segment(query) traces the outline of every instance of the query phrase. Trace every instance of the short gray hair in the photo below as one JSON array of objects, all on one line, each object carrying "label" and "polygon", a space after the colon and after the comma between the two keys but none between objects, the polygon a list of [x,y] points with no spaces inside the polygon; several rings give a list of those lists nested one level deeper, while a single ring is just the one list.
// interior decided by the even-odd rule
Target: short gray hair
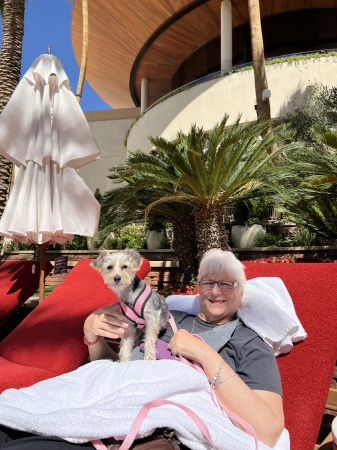
[{"label": "short gray hair", "polygon": [[246,278],[244,270],[245,270],[245,266],[236,257],[231,251],[225,251],[219,248],[214,248],[204,253],[199,266],[198,277],[198,281],[205,279],[211,279],[220,276],[224,273],[238,283],[240,287],[244,290]]}]

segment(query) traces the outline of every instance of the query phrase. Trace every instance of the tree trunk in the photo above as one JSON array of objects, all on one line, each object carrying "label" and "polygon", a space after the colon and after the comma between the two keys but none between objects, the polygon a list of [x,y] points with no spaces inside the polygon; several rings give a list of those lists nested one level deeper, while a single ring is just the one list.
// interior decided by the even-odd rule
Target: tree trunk
[{"label": "tree trunk", "polygon": [[[259,0],[248,0],[249,13],[251,37],[252,59],[256,97],[256,107],[257,117],[266,120],[271,120],[270,103],[269,98],[263,99],[262,95],[263,91],[268,90],[268,85],[265,66],[264,49],[263,38],[261,24]],[[276,144],[273,144],[268,151],[270,153],[274,152],[277,148]],[[272,128],[270,127],[264,131],[263,135],[267,135],[272,132]]]},{"label": "tree trunk", "polygon": [[80,71],[77,89],[76,92],[76,97],[79,103],[81,99],[87,66],[88,52],[89,25],[88,16],[88,0],[82,0],[82,19],[83,17],[82,26],[82,51]]},{"label": "tree trunk", "polygon": [[229,250],[228,236],[228,232],[225,225],[224,216],[224,209],[223,205],[212,204],[205,207],[197,208],[195,213],[195,217],[197,256],[198,262],[200,262],[202,255],[207,251],[213,248],[220,248],[224,250]]},{"label": "tree trunk", "polygon": [[[3,31],[2,46],[0,54],[0,112],[2,112],[7,103],[19,82],[21,70],[22,44],[24,29],[25,0],[5,0],[3,11]],[[5,208],[11,186],[12,170],[12,164],[0,155],[0,218]]]},{"label": "tree trunk", "polygon": [[185,217],[181,217],[183,218],[173,221],[173,247],[177,253],[184,280],[189,283],[194,278],[196,278],[198,269],[197,252],[194,237],[195,236],[193,219],[189,220]]}]

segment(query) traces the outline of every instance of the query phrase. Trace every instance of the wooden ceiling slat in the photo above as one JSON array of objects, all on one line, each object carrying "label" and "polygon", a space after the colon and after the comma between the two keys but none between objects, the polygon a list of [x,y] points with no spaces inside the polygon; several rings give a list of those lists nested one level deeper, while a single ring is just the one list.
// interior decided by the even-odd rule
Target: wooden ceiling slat
[{"label": "wooden ceiling slat", "polygon": [[[184,60],[197,49],[220,33],[220,10],[221,0],[209,0],[171,23],[168,28],[163,27],[175,15],[185,8],[198,3],[198,0],[96,0],[89,3],[89,50],[86,80],[100,97],[113,108],[133,107],[134,103],[130,93],[130,77],[132,72],[134,82],[132,87],[136,96],[140,98],[141,78],[147,78],[151,80],[150,90],[151,94],[150,102],[166,94],[169,87],[170,79]],[[266,16],[292,10],[320,7],[337,7],[337,0],[264,0],[260,2],[262,16]],[[82,40],[82,20],[81,1],[75,0],[72,19],[72,42],[76,60],[80,63]],[[248,22],[247,0],[234,0],[232,4],[232,22],[234,27]],[[148,48],[143,48],[153,35],[162,28],[162,30]]]}]

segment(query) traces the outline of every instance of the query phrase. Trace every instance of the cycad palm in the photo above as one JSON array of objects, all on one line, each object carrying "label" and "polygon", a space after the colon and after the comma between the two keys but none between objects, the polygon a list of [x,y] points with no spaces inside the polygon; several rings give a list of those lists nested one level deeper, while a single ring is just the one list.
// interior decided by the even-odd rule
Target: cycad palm
[{"label": "cycad palm", "polygon": [[[274,141],[280,142],[284,137],[284,128],[275,128],[274,134],[262,139],[261,134],[270,124],[266,121],[258,121],[252,124],[240,124],[239,119],[230,127],[226,127],[228,118],[227,116],[208,133],[194,125],[187,135],[179,133],[175,141],[171,142],[162,138],[149,137],[154,149],[151,153],[137,152],[131,154],[124,165],[111,174],[110,178],[119,183],[123,181],[127,183],[117,194],[112,191],[106,195],[103,207],[103,214],[113,220],[113,214],[123,203],[123,210],[128,211],[127,204],[132,205],[130,210],[145,210],[146,214],[162,214],[169,209],[174,212],[183,206],[187,216],[182,218],[191,228],[190,236],[184,237],[185,242],[192,237],[194,227],[196,244],[195,255],[199,259],[206,250],[215,247],[228,249],[228,237],[224,222],[224,207],[250,197],[263,186],[270,184],[266,168],[273,165],[276,154],[268,155],[267,150]],[[280,152],[293,147],[290,144],[277,151]]]},{"label": "cycad palm", "polygon": [[337,139],[337,133],[333,131],[328,131],[317,135],[316,140],[320,145],[301,147],[287,156],[281,163],[278,182],[284,184],[284,190],[280,192],[278,202],[281,208],[291,219],[315,232],[320,241],[337,239],[337,233]]},{"label": "cycad palm", "polygon": [[173,191],[149,205],[148,209],[163,203],[180,203],[188,205],[191,209],[196,232],[197,255],[199,259],[206,250],[215,247],[228,249],[228,237],[224,222],[224,207],[249,198],[255,193],[260,192],[262,186],[270,184],[270,178],[266,177],[266,166],[272,166],[277,154],[281,152],[281,148],[270,156],[267,152],[274,140],[281,141],[283,134],[280,128],[275,129],[275,136],[269,135],[262,139],[261,134],[270,126],[269,122],[261,120],[251,124],[240,124],[239,119],[230,127],[226,127],[228,117],[226,117],[208,133],[193,125],[187,136],[180,140],[183,144],[182,149],[176,146],[173,150],[169,142],[161,138],[150,138],[151,143],[156,147],[164,151],[168,149],[167,158],[171,160],[174,168],[175,176],[171,181],[174,187]]}]

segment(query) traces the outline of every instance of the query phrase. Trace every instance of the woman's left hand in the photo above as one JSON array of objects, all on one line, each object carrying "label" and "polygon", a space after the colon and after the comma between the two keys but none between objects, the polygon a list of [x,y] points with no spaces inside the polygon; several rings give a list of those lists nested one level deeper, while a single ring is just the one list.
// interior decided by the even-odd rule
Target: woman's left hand
[{"label": "woman's left hand", "polygon": [[183,356],[188,359],[196,361],[202,363],[203,359],[207,354],[207,352],[213,352],[214,350],[200,338],[190,333],[184,329],[180,329],[174,334],[169,343],[169,347],[173,355],[179,355]]}]

